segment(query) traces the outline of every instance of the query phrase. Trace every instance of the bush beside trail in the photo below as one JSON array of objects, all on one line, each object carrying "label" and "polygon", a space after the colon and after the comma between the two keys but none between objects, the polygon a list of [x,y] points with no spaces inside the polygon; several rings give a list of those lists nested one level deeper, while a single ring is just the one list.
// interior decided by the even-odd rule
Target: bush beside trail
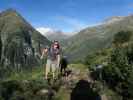
[{"label": "bush beside trail", "polygon": [[[131,32],[126,32],[122,31],[115,35],[115,36],[111,47],[97,52],[94,54],[88,55],[85,62],[88,66],[92,73],[93,78],[102,82],[106,85],[111,89],[120,95],[122,99],[119,100],[132,100],[133,98],[133,44],[131,40],[132,39]],[[97,70],[97,65],[102,65],[101,71]],[[101,75],[101,77],[98,76]]]}]

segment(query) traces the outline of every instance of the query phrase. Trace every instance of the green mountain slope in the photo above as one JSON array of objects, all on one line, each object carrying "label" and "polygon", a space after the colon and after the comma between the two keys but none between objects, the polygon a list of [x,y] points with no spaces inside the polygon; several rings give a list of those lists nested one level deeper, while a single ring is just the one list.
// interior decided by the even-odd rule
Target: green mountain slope
[{"label": "green mountain slope", "polygon": [[80,31],[79,33],[68,39],[62,43],[64,46],[65,54],[72,60],[81,60],[89,53],[91,53],[99,50],[100,49],[109,47],[111,44],[113,36],[120,31],[133,31],[133,17],[131,14],[130,16],[122,17],[113,17],[108,19],[101,24],[94,27],[90,27]]},{"label": "green mountain slope", "polygon": [[50,41],[33,28],[19,13],[12,9],[9,9],[0,13],[0,55],[1,65],[4,66],[8,67],[10,68],[11,66],[17,69],[21,69],[22,66],[27,66],[31,67],[36,65],[40,63],[39,62],[37,56],[39,56],[41,52],[40,53],[41,48],[45,46],[50,44]]}]

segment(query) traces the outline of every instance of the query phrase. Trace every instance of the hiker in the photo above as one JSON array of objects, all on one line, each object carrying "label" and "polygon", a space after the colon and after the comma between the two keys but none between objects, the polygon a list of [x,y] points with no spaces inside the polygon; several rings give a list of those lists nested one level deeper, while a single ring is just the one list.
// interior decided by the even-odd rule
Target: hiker
[{"label": "hiker", "polygon": [[44,49],[43,53],[41,57],[41,60],[46,53],[47,57],[46,68],[45,75],[45,79],[48,79],[48,75],[52,70],[52,77],[54,80],[57,76],[59,71],[60,55],[60,46],[58,41],[54,41],[50,48],[48,48]]}]

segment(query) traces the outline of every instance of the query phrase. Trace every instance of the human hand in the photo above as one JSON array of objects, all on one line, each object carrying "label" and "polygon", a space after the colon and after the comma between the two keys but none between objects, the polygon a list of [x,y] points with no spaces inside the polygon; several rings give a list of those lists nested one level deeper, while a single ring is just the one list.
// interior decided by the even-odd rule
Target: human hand
[{"label": "human hand", "polygon": [[43,59],[42,55],[40,58],[41,59]]}]

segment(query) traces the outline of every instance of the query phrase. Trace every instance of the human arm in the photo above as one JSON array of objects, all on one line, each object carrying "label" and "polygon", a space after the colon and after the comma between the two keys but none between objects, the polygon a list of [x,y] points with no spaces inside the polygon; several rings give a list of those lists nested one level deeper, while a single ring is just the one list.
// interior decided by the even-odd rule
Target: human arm
[{"label": "human arm", "polygon": [[44,51],[43,50],[41,57],[39,58],[43,59],[44,55]]},{"label": "human arm", "polygon": [[48,51],[49,50],[45,48],[42,53],[41,59],[43,59],[44,55],[46,55],[46,54]]},{"label": "human arm", "polygon": [[58,67],[60,65],[62,54],[61,53],[61,49],[58,49],[57,56]]},{"label": "human arm", "polygon": [[58,67],[60,65],[61,55],[59,55],[61,54],[57,55],[57,61]]}]

